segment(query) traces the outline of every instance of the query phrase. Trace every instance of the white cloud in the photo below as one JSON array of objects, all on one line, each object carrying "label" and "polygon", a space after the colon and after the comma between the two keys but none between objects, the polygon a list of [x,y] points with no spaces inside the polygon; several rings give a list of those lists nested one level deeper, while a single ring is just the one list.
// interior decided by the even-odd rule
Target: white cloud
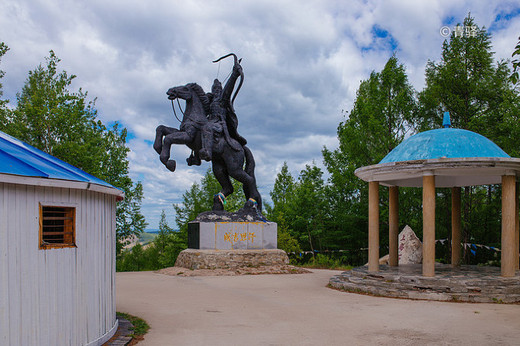
[{"label": "white cloud", "polygon": [[[62,60],[61,68],[77,76],[73,88],[81,87],[97,100],[98,117],[105,122],[119,121],[132,133],[130,161],[130,170],[133,180],[143,180],[145,198],[143,210],[151,227],[156,228],[161,210],[165,208],[173,221],[171,203],[179,203],[183,192],[202,177],[209,166],[188,167],[184,160],[190,154],[186,148],[175,146],[173,152],[178,163],[175,173],[166,170],[151,147],[157,125],[179,126],[164,92],[170,87],[196,81],[207,91],[215,77],[225,78],[232,66],[229,59],[218,65],[210,62],[214,59],[233,51],[243,59],[245,82],[235,104],[240,123],[239,132],[246,137],[257,161],[257,181],[265,200],[283,163],[287,161],[294,176],[313,161],[320,166],[322,145],[333,148],[337,145],[336,128],[342,117],[341,111],[351,109],[360,81],[368,77],[372,70],[379,71],[392,54],[392,45],[396,45],[396,55],[406,67],[411,82],[419,91],[424,85],[424,68],[428,59],[439,60],[443,38],[438,31],[442,25],[455,25],[471,12],[478,24],[491,29],[497,58],[510,58],[520,31],[520,17],[507,15],[518,12],[519,6],[513,1],[492,2],[478,1],[323,1],[315,2],[262,0],[256,1],[113,1],[65,2],[61,1],[5,0],[0,3],[3,16],[0,26],[1,38],[11,49],[3,58],[0,68],[8,73],[2,80],[5,96],[14,102],[29,72],[42,62],[52,48]],[[387,32],[393,41],[375,34],[376,27]]]}]

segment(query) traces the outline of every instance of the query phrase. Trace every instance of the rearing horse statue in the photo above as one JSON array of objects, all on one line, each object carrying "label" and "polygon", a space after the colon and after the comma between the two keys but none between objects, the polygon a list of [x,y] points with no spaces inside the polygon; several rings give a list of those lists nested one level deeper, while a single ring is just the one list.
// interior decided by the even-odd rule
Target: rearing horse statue
[{"label": "rearing horse statue", "polygon": [[[234,192],[230,177],[242,183],[246,201],[245,208],[255,208],[261,213],[262,207],[262,200],[256,186],[256,181],[254,173],[255,165],[254,159],[245,139],[238,134],[237,130],[238,122],[233,106],[233,102],[239,90],[243,80],[243,75],[240,63],[235,54],[229,54],[215,61],[215,62],[232,55],[235,60],[233,71],[224,88],[216,78],[214,82],[211,93],[206,93],[196,82],[171,88],[167,92],[169,100],[182,99],[186,101],[186,106],[179,129],[161,125],[157,127],[154,148],[160,156],[160,160],[171,172],[175,171],[176,161],[171,158],[171,144],[185,144],[192,150],[192,154],[187,160],[188,165],[201,165],[201,159],[212,162],[212,171],[223,189],[213,198],[213,210],[224,210],[224,206],[227,196]],[[231,95],[238,77],[242,77],[238,89],[231,100]]]}]

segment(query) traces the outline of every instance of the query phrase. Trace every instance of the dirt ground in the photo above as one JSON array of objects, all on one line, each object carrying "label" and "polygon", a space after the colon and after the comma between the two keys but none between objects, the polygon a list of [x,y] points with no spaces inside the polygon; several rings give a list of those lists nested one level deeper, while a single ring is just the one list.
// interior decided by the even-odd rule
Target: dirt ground
[{"label": "dirt ground", "polygon": [[520,306],[501,304],[474,304],[403,300],[368,296],[337,291],[326,287],[329,278],[340,272],[328,270],[313,270],[308,274],[283,274],[219,276],[184,276],[170,269],[169,275],[153,272],[129,272],[116,274],[116,299],[117,310],[141,317],[150,324],[151,329],[139,346],[154,345],[425,345],[520,345]]}]

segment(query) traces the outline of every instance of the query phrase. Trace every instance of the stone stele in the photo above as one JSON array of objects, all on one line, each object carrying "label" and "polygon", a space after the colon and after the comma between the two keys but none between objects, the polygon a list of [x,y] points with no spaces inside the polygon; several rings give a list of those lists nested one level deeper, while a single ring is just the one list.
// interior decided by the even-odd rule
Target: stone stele
[{"label": "stone stele", "polygon": [[418,264],[422,263],[422,243],[411,228],[407,225],[401,232],[399,235],[399,264]]},{"label": "stone stele", "polygon": [[[399,265],[406,264],[418,264],[422,263],[422,243],[408,224],[400,233],[398,238],[399,240]],[[388,264],[389,260],[389,254],[379,259],[379,264]]]}]

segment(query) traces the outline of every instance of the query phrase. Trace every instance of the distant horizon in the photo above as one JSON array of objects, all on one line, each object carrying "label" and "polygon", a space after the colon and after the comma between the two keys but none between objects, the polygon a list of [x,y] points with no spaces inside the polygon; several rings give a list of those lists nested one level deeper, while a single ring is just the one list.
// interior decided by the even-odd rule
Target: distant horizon
[{"label": "distant horizon", "polygon": [[[148,228],[143,231],[146,233],[159,233],[160,229],[152,228]],[[178,229],[172,229],[172,231],[177,232],[180,230]]]}]

